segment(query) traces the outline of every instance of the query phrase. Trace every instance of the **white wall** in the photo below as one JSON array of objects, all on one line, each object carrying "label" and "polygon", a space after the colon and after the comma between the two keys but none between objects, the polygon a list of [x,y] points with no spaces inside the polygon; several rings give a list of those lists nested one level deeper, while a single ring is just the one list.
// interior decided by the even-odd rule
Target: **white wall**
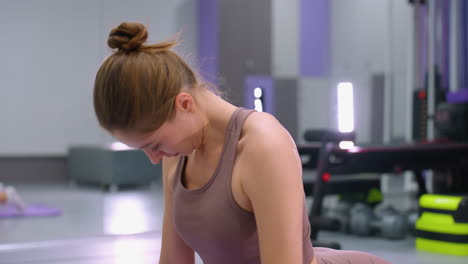
[{"label": "white wall", "polygon": [[[322,128],[337,129],[336,88],[337,84],[342,81],[349,81],[354,84],[355,92],[355,126],[358,142],[369,142],[371,135],[371,114],[373,110],[371,106],[371,78],[373,74],[382,73],[391,77],[389,93],[391,99],[386,99],[390,104],[390,138],[402,138],[411,131],[411,102],[410,98],[413,87],[409,87],[409,70],[411,26],[412,20],[412,10],[409,4],[405,1],[379,0],[355,0],[351,1],[333,0],[331,4],[331,50],[331,75],[326,78],[299,77],[299,90],[298,94],[299,114],[299,140],[305,130]],[[274,34],[273,74],[280,76],[298,76],[297,67],[290,65],[297,64],[299,54],[290,50],[292,45],[298,46],[297,38],[291,40],[290,44],[286,43],[297,34],[297,19],[286,19],[285,15],[295,13],[284,6],[281,1],[277,0],[274,6],[273,15],[275,28],[273,30]],[[291,6],[297,8],[297,0]]]},{"label": "white wall", "polygon": [[135,0],[131,1],[117,0],[19,0],[17,1],[1,1],[0,9],[0,156],[42,155],[64,155],[69,144],[104,144],[112,139],[98,127],[92,104],[92,93],[95,74],[103,59],[110,54],[106,41],[110,29],[123,21],[140,21],[149,26],[149,41],[158,41],[169,37],[178,31],[182,31],[183,44],[177,50],[196,59],[196,1],[186,0]]},{"label": "white wall", "polygon": [[299,0],[290,0],[286,1],[282,0],[272,0],[272,71],[272,75],[278,78],[296,78],[299,74],[299,59],[298,55],[299,51]]},{"label": "white wall", "polygon": [[355,113],[356,117],[355,124],[358,141],[365,142],[370,140],[371,116],[371,78],[372,74],[383,72],[392,78],[390,90],[391,100],[385,98],[386,102],[391,102],[391,127],[390,138],[403,137],[408,125],[407,119],[411,114],[406,98],[408,86],[407,80],[409,48],[409,24],[412,16],[411,9],[407,1],[395,1],[355,0],[351,1],[333,0],[332,5],[332,32],[331,41],[332,67],[331,86],[336,86],[336,82],[348,80],[354,83],[355,91]]},{"label": "white wall", "polygon": [[352,82],[354,86],[355,112],[355,127],[358,141],[365,142],[370,139],[371,100],[370,95],[371,74],[377,72],[381,72],[385,71],[385,50],[387,46],[386,38],[387,32],[387,23],[388,19],[387,6],[388,1],[361,0],[345,1],[333,0],[331,7],[332,29],[331,40],[332,50],[331,48],[332,59],[331,82],[334,90],[337,83],[341,81],[348,81]]},{"label": "white wall", "polygon": [[301,143],[304,130],[324,128],[337,129],[336,104],[336,85],[342,81],[349,81],[353,83],[355,88],[355,126],[359,142],[370,142],[371,132],[372,95],[371,78],[373,74],[384,73],[391,78],[389,93],[392,99],[386,99],[390,104],[390,138],[403,137],[409,131],[411,111],[407,98],[409,94],[408,89],[408,60],[410,56],[410,25],[412,17],[411,9],[407,1],[379,0],[355,0],[351,1],[333,0],[330,5],[331,27],[330,41],[331,67],[330,76],[325,78],[303,77],[299,76],[299,12],[299,0],[286,1],[278,0],[272,0],[272,74],[277,78],[298,78],[298,138]]},{"label": "white wall", "polygon": [[334,95],[331,86],[330,80],[327,78],[320,79],[316,78],[300,78],[298,84],[298,96],[297,100],[298,106],[298,131],[297,144],[305,143],[303,136],[305,131],[311,129],[326,129],[337,128],[337,119],[334,115],[333,98]]}]

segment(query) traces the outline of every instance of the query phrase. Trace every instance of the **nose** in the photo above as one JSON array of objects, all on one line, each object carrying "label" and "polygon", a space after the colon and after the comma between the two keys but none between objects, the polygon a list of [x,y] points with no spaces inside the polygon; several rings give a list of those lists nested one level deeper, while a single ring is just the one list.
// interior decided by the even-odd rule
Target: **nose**
[{"label": "nose", "polygon": [[150,150],[151,151],[144,150],[144,152],[152,164],[156,165],[157,164],[161,162],[162,158],[162,156],[160,152],[154,152]]}]

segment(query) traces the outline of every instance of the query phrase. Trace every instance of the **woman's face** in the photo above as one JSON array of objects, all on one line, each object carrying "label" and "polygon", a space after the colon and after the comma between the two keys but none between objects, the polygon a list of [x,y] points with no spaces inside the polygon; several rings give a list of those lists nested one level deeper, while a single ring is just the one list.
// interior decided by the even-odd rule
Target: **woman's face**
[{"label": "woman's face", "polygon": [[157,164],[161,161],[163,157],[171,157],[181,155],[189,155],[193,150],[192,139],[196,133],[195,133],[193,128],[189,126],[184,126],[175,119],[171,121],[165,122],[161,127],[153,132],[143,134],[130,132],[116,131],[112,135],[123,143],[131,147],[143,150],[149,159],[153,164]]},{"label": "woman's face", "polygon": [[202,128],[199,116],[193,112],[183,108],[176,108],[176,112],[174,118],[164,122],[162,126],[153,132],[145,133],[132,132],[116,130],[112,134],[113,136],[123,143],[131,147],[143,150],[153,164],[158,164],[164,156],[171,157],[181,155],[189,155],[196,147],[199,142]]}]

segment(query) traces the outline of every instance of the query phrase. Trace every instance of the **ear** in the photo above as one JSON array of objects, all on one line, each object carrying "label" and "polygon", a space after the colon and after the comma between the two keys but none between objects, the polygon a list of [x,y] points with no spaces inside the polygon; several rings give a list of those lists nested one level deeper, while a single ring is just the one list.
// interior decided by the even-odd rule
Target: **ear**
[{"label": "ear", "polygon": [[194,100],[192,96],[189,93],[185,92],[181,92],[176,96],[175,103],[176,109],[180,109],[180,110],[189,112],[193,110],[194,104]]}]

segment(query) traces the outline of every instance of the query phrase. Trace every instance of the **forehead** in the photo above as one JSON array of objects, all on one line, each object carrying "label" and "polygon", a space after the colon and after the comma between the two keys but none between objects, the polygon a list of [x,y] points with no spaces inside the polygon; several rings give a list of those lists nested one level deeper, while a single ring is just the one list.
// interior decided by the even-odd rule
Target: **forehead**
[{"label": "forehead", "polygon": [[145,144],[150,143],[147,141],[153,140],[156,136],[158,133],[159,129],[154,131],[146,133],[136,132],[138,131],[114,130],[111,135],[121,142],[125,143],[125,144],[135,148],[138,148]]},{"label": "forehead", "polygon": [[111,133],[113,137],[126,144],[132,147],[138,148],[151,142],[162,137],[166,137],[171,136],[172,131],[171,129],[174,125],[174,120],[168,120],[163,123],[159,128],[149,132],[141,132],[133,130],[115,130]]}]

